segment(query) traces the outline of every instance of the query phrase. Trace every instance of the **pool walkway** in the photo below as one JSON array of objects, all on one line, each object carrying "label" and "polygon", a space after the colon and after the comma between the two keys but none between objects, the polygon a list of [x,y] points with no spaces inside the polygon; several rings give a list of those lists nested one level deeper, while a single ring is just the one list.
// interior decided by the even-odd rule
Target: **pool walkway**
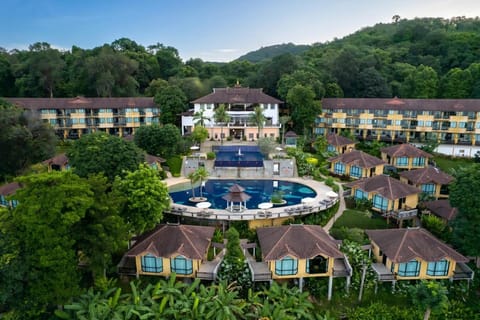
[{"label": "pool walkway", "polygon": [[[180,216],[211,220],[231,221],[252,220],[261,220],[301,216],[325,210],[335,205],[339,197],[332,198],[326,195],[332,190],[322,182],[311,179],[297,178],[274,179],[295,182],[306,185],[316,191],[316,196],[309,202],[291,206],[287,206],[273,207],[267,210],[263,210],[256,208],[250,208],[239,211],[232,211],[225,209],[202,209],[192,206],[172,203],[169,213]],[[184,178],[166,178],[167,186],[171,186],[178,183],[189,182],[189,179]]]}]

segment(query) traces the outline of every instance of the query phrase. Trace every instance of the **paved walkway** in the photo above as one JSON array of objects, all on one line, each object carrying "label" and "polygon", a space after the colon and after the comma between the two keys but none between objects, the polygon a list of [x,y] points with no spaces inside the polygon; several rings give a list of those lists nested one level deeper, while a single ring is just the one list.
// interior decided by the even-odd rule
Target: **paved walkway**
[{"label": "paved walkway", "polygon": [[343,194],[343,187],[341,183],[337,183],[338,187],[339,185],[339,190],[338,195],[339,193],[339,199],[340,203],[339,207],[337,211],[334,215],[328,222],[324,227],[324,229],[327,233],[331,229],[336,220],[341,216],[346,208],[344,199]]}]

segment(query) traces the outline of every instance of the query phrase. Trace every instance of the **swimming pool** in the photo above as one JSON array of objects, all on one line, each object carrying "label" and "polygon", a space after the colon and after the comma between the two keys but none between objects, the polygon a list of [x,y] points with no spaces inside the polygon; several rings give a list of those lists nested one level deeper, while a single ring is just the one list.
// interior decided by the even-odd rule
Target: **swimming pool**
[{"label": "swimming pool", "polygon": [[[211,209],[225,209],[228,203],[222,197],[229,192],[229,188],[234,184],[238,184],[245,189],[245,193],[252,197],[246,204],[248,209],[257,209],[259,204],[263,202],[269,202],[272,194],[276,191],[281,191],[286,202],[285,206],[292,205],[301,203],[302,198],[309,197],[315,197],[317,193],[311,188],[302,184],[288,181],[278,180],[229,180],[209,179],[203,188],[203,196],[207,198],[212,204]],[[170,195],[174,203],[192,206],[196,204],[187,200],[192,196],[191,183],[184,183],[186,184],[176,185],[171,188]],[[195,187],[195,195],[199,196],[200,187]]]},{"label": "swimming pool", "polygon": [[217,146],[212,149],[216,152],[215,167],[263,167],[263,157],[258,146]]}]

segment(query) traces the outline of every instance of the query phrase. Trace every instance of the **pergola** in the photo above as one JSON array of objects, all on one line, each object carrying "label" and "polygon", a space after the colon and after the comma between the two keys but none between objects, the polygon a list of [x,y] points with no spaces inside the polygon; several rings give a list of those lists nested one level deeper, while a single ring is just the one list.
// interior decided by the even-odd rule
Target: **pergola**
[{"label": "pergola", "polygon": [[234,184],[233,186],[229,188],[229,193],[222,197],[224,199],[227,201],[227,207],[226,209],[232,211],[230,212],[237,211],[242,211],[243,209],[247,209],[246,204],[246,202],[252,197],[243,192],[245,189],[239,185],[238,184]]}]

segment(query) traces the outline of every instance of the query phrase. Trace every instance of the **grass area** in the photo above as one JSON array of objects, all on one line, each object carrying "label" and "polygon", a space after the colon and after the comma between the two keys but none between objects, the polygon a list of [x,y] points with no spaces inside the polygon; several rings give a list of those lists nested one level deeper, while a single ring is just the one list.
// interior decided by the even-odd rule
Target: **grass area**
[{"label": "grass area", "polygon": [[468,166],[473,164],[474,163],[473,159],[467,158],[455,157],[451,157],[439,155],[435,155],[433,159],[438,167],[443,171],[447,173],[451,173],[451,169],[457,170],[458,168]]},{"label": "grass area", "polygon": [[388,224],[387,224],[385,219],[379,216],[361,211],[349,209],[346,209],[340,218],[334,223],[333,228],[347,227],[348,228],[373,229],[381,229],[388,228]]}]

